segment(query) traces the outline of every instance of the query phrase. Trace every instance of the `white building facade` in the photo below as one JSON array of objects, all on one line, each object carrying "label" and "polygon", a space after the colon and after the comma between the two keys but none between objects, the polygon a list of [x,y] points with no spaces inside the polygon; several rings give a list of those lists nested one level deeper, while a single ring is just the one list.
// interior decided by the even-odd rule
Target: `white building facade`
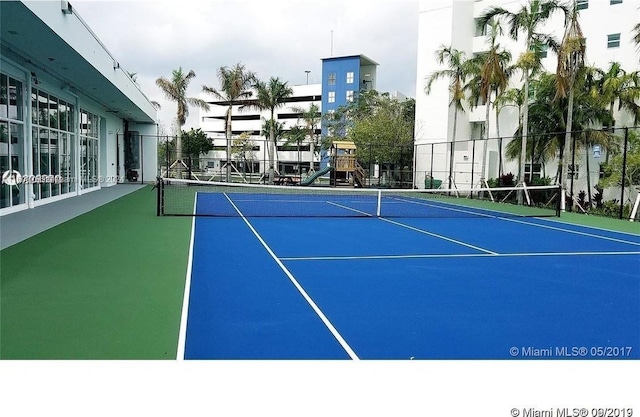
[{"label": "white building facade", "polygon": [[4,2],[0,3],[0,37],[1,41],[0,90],[0,170],[3,176],[0,215],[34,207],[125,182],[153,182],[157,174],[157,140],[156,109],[70,4],[66,1]]},{"label": "white building facade", "polygon": [[[416,186],[423,187],[425,176],[431,175],[445,181],[449,178],[449,147],[453,137],[454,111],[450,106],[449,80],[444,78],[433,83],[429,94],[424,93],[429,74],[447,68],[436,61],[435,53],[445,45],[463,51],[467,59],[487,49],[487,37],[475,21],[492,6],[499,6],[516,13],[527,2],[523,0],[478,0],[474,1],[422,0],[419,9],[419,34],[417,60],[416,105]],[[501,109],[499,122],[496,122],[495,109],[491,105],[488,138],[494,138],[489,144],[486,169],[482,172],[480,148],[468,140],[481,138],[486,113],[484,104],[471,109],[467,100],[463,100],[464,111],[457,112],[456,139],[453,167],[453,184],[460,188],[476,187],[480,178],[496,178],[501,173],[509,172],[518,175],[518,160],[500,160],[499,155],[518,128],[518,111],[514,106]],[[634,26],[638,23],[640,14],[640,0],[579,0],[580,24],[587,43],[585,64],[606,70],[613,61],[619,62],[625,71],[630,72],[639,70],[639,58],[632,40]],[[561,42],[564,31],[563,12],[558,12],[538,31],[552,36]],[[515,41],[509,38],[507,23],[502,23],[504,34],[498,40],[501,46],[510,51],[515,62],[524,49],[524,40]],[[558,57],[549,50],[542,62],[546,72],[555,72]],[[575,191],[586,188],[586,174],[577,172],[581,163],[576,160]],[[616,127],[631,126],[633,122],[629,114],[616,112]],[[591,184],[597,184],[599,159],[592,154],[591,167]],[[540,174],[553,177],[557,167],[557,161],[545,166],[545,172]],[[520,72],[511,78],[511,87],[522,87],[522,78]],[[527,164],[525,175],[532,165]]]}]

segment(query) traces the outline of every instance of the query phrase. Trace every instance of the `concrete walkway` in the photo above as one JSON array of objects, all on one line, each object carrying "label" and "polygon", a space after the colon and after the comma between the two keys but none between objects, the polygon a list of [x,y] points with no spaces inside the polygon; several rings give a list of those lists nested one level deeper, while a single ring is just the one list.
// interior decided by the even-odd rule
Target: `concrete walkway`
[{"label": "concrete walkway", "polygon": [[0,217],[0,250],[4,249],[60,224],[128,194],[145,187],[145,185],[127,184],[122,184],[105,188],[79,196],[65,199],[57,202],[48,204]]}]

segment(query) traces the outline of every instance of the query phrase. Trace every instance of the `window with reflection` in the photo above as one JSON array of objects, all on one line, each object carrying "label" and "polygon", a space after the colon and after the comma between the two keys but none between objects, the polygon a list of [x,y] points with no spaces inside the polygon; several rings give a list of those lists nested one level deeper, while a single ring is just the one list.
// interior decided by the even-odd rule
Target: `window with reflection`
[{"label": "window with reflection", "polygon": [[26,203],[25,185],[17,181],[18,175],[26,174],[26,161],[24,149],[25,144],[24,135],[23,83],[19,80],[1,72],[0,77],[0,174],[7,179],[0,184],[0,209],[14,206]]},{"label": "window with reflection", "polygon": [[44,91],[33,88],[31,94],[32,134],[32,147],[33,175],[47,176],[51,178],[58,175],[62,177],[62,181],[44,181],[33,185],[33,193],[36,200],[57,196],[76,191],[76,181],[74,167],[73,151],[75,144],[74,105]]},{"label": "window with reflection", "polygon": [[84,189],[98,186],[98,170],[99,128],[99,117],[85,110],[80,110],[80,135],[81,145],[80,149],[81,167],[81,184]]}]

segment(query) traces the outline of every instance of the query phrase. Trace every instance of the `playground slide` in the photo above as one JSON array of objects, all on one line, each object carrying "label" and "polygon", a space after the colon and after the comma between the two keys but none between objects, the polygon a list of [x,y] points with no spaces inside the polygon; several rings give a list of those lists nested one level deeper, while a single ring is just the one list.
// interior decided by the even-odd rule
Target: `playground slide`
[{"label": "playground slide", "polygon": [[307,186],[312,184],[317,178],[326,174],[332,170],[332,166],[328,166],[323,169],[316,172],[308,177],[302,181],[301,181],[299,185],[303,186]]}]

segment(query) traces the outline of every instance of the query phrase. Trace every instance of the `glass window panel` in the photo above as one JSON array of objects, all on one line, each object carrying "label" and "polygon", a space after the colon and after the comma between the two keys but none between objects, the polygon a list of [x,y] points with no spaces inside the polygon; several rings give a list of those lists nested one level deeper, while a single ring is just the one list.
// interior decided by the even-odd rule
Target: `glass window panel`
[{"label": "glass window panel", "polygon": [[4,172],[9,169],[9,124],[6,122],[0,122],[0,156],[2,160],[0,163],[0,175]]},{"label": "glass window panel", "polygon": [[38,112],[37,107],[38,97],[36,89],[32,89],[31,98],[31,113],[32,123],[37,124],[38,122]]},{"label": "glass window panel", "polygon": [[[9,141],[8,123],[4,122],[0,122],[0,174],[1,174],[10,169],[9,146],[10,139]],[[9,207],[10,205],[11,187],[3,182],[0,191],[0,208]]]},{"label": "glass window panel", "polygon": [[67,103],[67,117],[68,129],[71,133],[75,131],[75,116],[74,109],[75,109],[73,105]]},{"label": "glass window panel", "polygon": [[6,118],[8,115],[8,78],[5,74],[0,74],[0,117]]},{"label": "glass window panel", "polygon": [[38,124],[42,126],[49,126],[48,119],[48,95],[40,90],[38,93],[38,116],[39,114]]},{"label": "glass window panel", "polygon": [[612,34],[608,35],[608,42],[607,46],[608,48],[612,48],[619,47],[620,45],[620,33],[616,33],[618,34]]},{"label": "glass window panel", "polygon": [[92,165],[92,185],[97,187],[98,183],[98,148],[99,150],[98,144],[98,140],[92,140],[93,144]]},{"label": "glass window panel", "polygon": [[70,167],[69,142],[69,137],[67,133],[60,133],[59,138],[58,144],[60,163],[60,170],[59,175],[61,175],[63,179],[61,186],[61,193],[64,194],[69,191],[69,180],[68,182]]},{"label": "glass window panel", "polygon": [[22,83],[12,78],[9,78],[9,118],[17,120],[23,120],[23,99],[22,101],[23,94],[22,87]]},{"label": "glass window panel", "polygon": [[88,163],[87,154],[88,156],[87,137],[81,137],[81,180],[82,187],[85,188],[87,184],[87,171]]},{"label": "glass window panel", "polygon": [[354,93],[352,90],[348,90],[346,93],[346,100],[347,102],[351,102],[353,101]]},{"label": "glass window panel", "polygon": [[52,128],[57,129],[59,128],[58,119],[58,100],[55,96],[50,96],[49,99],[49,126]]},{"label": "glass window panel", "polygon": [[92,137],[97,138],[99,137],[99,116],[95,115],[93,115],[93,125]]},{"label": "glass window panel", "polygon": [[50,145],[49,143],[50,157],[50,175],[57,175],[60,173],[60,169],[59,165],[60,161],[59,152],[59,132],[49,131],[49,137]]},{"label": "glass window panel", "polygon": [[9,136],[8,123],[4,122],[0,122],[0,142],[2,145],[0,145],[0,153],[9,155],[8,154],[8,145],[4,145],[9,143]]},{"label": "glass window panel", "polygon": [[[33,160],[32,167],[32,175],[39,175],[39,150],[38,133],[38,129],[34,128],[32,130],[32,162]],[[40,200],[40,189],[38,185],[34,183],[33,188],[34,200]]]},{"label": "glass window panel", "polygon": [[58,103],[58,108],[59,126],[60,130],[66,131],[67,129],[67,109],[66,102],[65,102],[61,100]]},{"label": "glass window panel", "polygon": [[[24,150],[24,145],[23,124],[10,123],[11,139],[10,152],[11,156],[10,161],[11,167],[10,169],[17,171],[24,175],[26,172],[25,168],[26,164]],[[25,184],[19,184],[11,187],[12,190],[11,195],[11,204],[14,205],[22,204],[26,202],[25,188]]]},{"label": "glass window panel", "polygon": [[[49,140],[49,129],[39,129],[39,174],[44,175],[51,175],[50,165]],[[50,189],[49,184],[44,183],[40,184],[41,192],[41,198],[46,198],[50,196]]]},{"label": "glass window panel", "polygon": [[88,120],[87,114],[84,110],[80,110],[80,134],[83,135],[87,135],[87,131],[88,123],[87,118]]},{"label": "glass window panel", "polygon": [[75,135],[69,135],[68,152],[69,150],[69,167],[67,179],[69,191],[70,192],[76,191],[75,162],[75,143],[76,139]]}]

